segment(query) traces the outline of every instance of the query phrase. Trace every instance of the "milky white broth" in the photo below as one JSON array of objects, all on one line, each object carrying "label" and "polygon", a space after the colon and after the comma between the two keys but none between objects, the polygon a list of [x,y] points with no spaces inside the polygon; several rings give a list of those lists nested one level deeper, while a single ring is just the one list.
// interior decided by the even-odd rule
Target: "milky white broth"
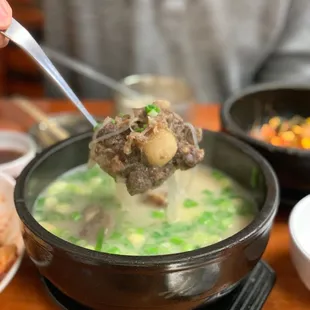
[{"label": "milky white broth", "polygon": [[[197,249],[215,243],[228,237],[241,230],[251,222],[257,211],[255,204],[237,184],[219,171],[203,166],[184,172],[177,171],[175,175],[179,190],[171,201],[168,208],[161,207],[145,202],[145,196],[139,195],[132,197],[124,190],[120,190],[121,186],[116,187],[113,179],[96,166],[90,169],[83,165],[64,174],[48,186],[36,200],[34,208],[34,217],[43,227],[60,238],[85,248],[113,254],[134,255],[153,255],[177,253]],[[174,220],[167,219],[168,212],[174,213]],[[165,191],[167,183],[156,191]]]}]

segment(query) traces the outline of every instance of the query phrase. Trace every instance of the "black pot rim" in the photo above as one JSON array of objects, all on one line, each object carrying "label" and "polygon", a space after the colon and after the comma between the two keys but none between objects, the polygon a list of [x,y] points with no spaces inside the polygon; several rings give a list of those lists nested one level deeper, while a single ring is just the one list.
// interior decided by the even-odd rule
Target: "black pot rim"
[{"label": "black pot rim", "polygon": [[232,119],[230,111],[236,101],[237,101],[248,95],[254,94],[259,92],[271,90],[299,90],[310,91],[309,85],[303,84],[295,84],[272,82],[274,83],[265,83],[249,87],[242,91],[232,96],[225,101],[221,108],[220,114],[221,122],[224,128],[227,132],[244,141],[252,145],[256,145],[267,150],[271,152],[277,152],[282,154],[293,155],[301,157],[310,157],[310,150],[303,150],[291,148],[278,147],[268,143],[251,137]]},{"label": "black pot rim", "polygon": [[262,170],[266,181],[267,189],[266,198],[263,206],[256,217],[249,225],[239,232],[224,240],[212,245],[192,251],[168,255],[146,256],[132,256],[108,254],[94,251],[74,245],[55,236],[43,228],[33,217],[29,211],[24,200],[24,189],[28,179],[32,172],[47,158],[56,151],[71,144],[76,141],[91,137],[91,133],[89,132],[77,135],[56,144],[46,149],[35,157],[26,167],[22,172],[17,181],[14,193],[14,199],[17,212],[23,223],[33,234],[38,236],[52,246],[60,249],[84,261],[89,259],[94,264],[107,264],[117,266],[140,268],[158,269],[160,267],[178,270],[192,266],[199,266],[204,264],[206,260],[216,259],[222,255],[228,250],[235,246],[246,243],[253,237],[261,233],[267,223],[275,217],[279,203],[279,185],[275,173],[267,161],[256,151],[251,147],[240,141],[226,134],[216,132],[204,131],[218,136],[219,138],[224,139],[229,143],[235,144],[239,148],[246,154],[254,159],[258,164]]}]

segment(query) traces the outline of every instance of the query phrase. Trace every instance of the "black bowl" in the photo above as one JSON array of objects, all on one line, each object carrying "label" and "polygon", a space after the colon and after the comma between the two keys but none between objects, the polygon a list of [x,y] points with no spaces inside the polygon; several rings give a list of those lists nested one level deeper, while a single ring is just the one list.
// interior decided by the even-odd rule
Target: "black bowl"
[{"label": "black bowl", "polygon": [[264,84],[246,89],[245,91],[227,100],[222,107],[221,112],[221,116],[222,130],[242,140],[257,149],[270,163],[274,169],[278,177],[281,189],[281,201],[286,204],[293,205],[310,192],[310,151],[289,148],[277,147],[251,137],[247,134],[253,125],[258,125],[266,121],[271,117],[277,115],[284,117],[291,117],[295,115],[306,117],[310,116],[310,88],[302,85],[294,86],[274,84]]},{"label": "black bowl", "polygon": [[66,295],[83,304],[95,309],[170,309],[174,307],[181,310],[192,309],[206,301],[217,298],[233,289],[255,266],[261,257],[267,244],[271,227],[278,207],[279,195],[277,180],[271,167],[260,155],[251,148],[239,141],[224,134],[205,131],[202,146],[207,150],[206,163],[225,172],[245,187],[256,200],[259,207],[259,212],[251,224],[235,235],[214,245],[197,250],[178,254],[146,257],[104,254],[79,247],[62,240],[51,234],[39,225],[31,215],[31,211],[36,198],[42,190],[61,174],[79,165],[86,163],[88,158],[88,147],[92,134],[88,133],[70,138],[53,146],[39,154],[25,169],[17,180],[14,197],[18,213],[24,225],[24,236],[27,252],[41,274]]}]

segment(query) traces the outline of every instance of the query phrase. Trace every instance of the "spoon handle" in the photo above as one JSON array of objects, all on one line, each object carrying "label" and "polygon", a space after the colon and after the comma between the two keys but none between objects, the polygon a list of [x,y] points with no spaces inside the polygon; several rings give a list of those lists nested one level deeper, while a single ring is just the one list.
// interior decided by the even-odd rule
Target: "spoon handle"
[{"label": "spoon handle", "polygon": [[28,31],[20,24],[13,18],[11,25],[6,31],[0,31],[3,35],[12,41],[21,48],[28,54],[32,57],[35,62],[46,72],[49,77],[62,91],[72,102],[80,111],[91,124],[91,125],[95,127],[97,123],[93,117],[88,111],[69,86],[58,71],[44,52],[40,46]]},{"label": "spoon handle", "polygon": [[65,67],[93,80],[94,81],[102,84],[120,93],[125,97],[135,99],[141,97],[141,94],[137,92],[107,76],[99,72],[86,64],[79,61],[71,58],[57,51],[44,46],[41,46],[49,58],[55,62],[60,64]]}]

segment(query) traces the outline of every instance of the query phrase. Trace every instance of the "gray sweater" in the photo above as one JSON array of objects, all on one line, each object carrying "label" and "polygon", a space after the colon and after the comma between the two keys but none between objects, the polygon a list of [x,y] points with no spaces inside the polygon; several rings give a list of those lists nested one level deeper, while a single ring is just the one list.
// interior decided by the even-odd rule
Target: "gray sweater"
[{"label": "gray sweater", "polygon": [[[197,99],[202,102],[222,102],[233,93],[251,84],[270,81],[279,81],[310,82],[310,0],[154,0],[43,0],[46,17],[46,45],[83,61],[109,76],[118,80],[128,75],[145,73],[170,75],[186,79],[193,88]],[[66,70],[61,70],[81,97],[88,98],[106,98],[112,96],[110,91],[94,82]]]}]

